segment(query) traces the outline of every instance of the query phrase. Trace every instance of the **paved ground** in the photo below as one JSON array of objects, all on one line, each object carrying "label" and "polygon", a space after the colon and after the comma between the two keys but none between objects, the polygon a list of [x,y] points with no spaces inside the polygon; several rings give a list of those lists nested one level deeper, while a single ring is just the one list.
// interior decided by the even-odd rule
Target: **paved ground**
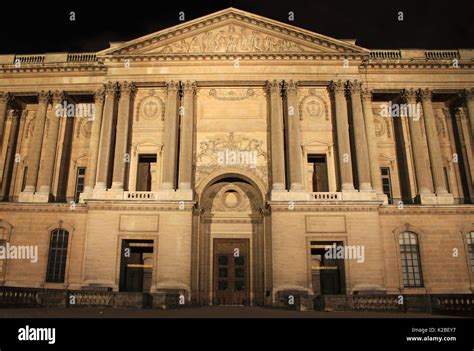
[{"label": "paved ground", "polygon": [[445,316],[434,315],[421,313],[398,313],[376,312],[318,312],[314,311],[306,312],[292,311],[258,307],[194,307],[190,308],[185,308],[165,310],[137,309],[118,309],[84,308],[65,309],[55,308],[22,308],[0,309],[0,318],[445,318]]}]

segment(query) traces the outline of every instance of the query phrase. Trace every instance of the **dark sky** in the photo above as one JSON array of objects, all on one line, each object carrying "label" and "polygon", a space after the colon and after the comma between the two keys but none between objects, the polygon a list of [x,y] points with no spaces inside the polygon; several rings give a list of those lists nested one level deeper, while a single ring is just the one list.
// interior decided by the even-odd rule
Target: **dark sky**
[{"label": "dark sky", "polygon": [[[227,0],[213,1],[197,0],[187,3],[176,0],[118,0],[114,2],[86,1],[62,1],[57,4],[47,1],[38,1],[34,3],[21,3],[17,0],[3,3],[0,24],[0,53],[29,53],[97,51],[108,47],[110,41],[126,41],[179,23],[178,13],[184,10],[187,21],[213,12],[231,6],[284,22],[288,22],[288,12],[292,10],[295,14],[293,25],[339,39],[357,39],[357,45],[372,49],[409,48],[442,49],[474,48],[474,0],[423,1],[391,0],[368,1],[354,0],[347,3],[341,0],[321,1],[283,0]],[[76,11],[76,21],[69,21],[69,11]],[[404,12],[404,21],[397,20],[399,10]]]}]

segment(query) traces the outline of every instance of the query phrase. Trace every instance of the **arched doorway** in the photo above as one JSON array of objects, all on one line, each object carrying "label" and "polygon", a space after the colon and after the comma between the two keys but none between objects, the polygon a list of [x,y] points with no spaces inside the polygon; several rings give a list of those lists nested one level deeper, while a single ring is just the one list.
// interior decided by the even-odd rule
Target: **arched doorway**
[{"label": "arched doorway", "polygon": [[205,186],[199,196],[199,209],[195,216],[193,246],[193,267],[192,278],[193,294],[198,304],[227,305],[251,305],[264,303],[265,287],[265,216],[263,196],[252,180],[242,175],[230,174],[217,176]]}]

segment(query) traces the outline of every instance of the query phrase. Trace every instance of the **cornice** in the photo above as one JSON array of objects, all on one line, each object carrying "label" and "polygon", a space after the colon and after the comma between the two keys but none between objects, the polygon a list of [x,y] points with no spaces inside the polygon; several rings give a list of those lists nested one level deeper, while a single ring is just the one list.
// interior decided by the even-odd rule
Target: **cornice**
[{"label": "cornice", "polygon": [[92,65],[70,66],[66,65],[64,66],[60,66],[54,65],[48,66],[41,64],[30,64],[30,65],[17,68],[13,65],[6,65],[0,66],[0,73],[32,73],[55,72],[59,73],[68,72],[107,72],[107,67],[100,65]]}]

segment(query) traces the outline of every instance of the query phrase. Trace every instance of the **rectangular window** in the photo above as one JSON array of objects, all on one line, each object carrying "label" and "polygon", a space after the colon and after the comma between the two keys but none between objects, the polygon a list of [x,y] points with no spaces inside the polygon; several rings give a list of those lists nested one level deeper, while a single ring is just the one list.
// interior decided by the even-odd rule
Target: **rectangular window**
[{"label": "rectangular window", "polygon": [[388,167],[381,167],[380,170],[381,170],[382,184],[384,194],[388,197],[388,201],[391,205],[393,203],[392,186],[391,181],[390,168]]},{"label": "rectangular window", "polygon": [[414,233],[409,232],[405,232],[399,235],[400,254],[402,267],[403,283],[404,287],[414,288],[415,287],[423,287],[423,281],[422,277],[420,257],[419,248],[417,237]]},{"label": "rectangular window", "polygon": [[157,159],[155,155],[139,155],[137,171],[137,176],[136,191],[152,191],[152,176],[151,172],[152,164],[156,164]]},{"label": "rectangular window", "polygon": [[48,261],[47,271],[46,282],[59,283],[64,283],[67,254],[69,232],[63,229],[56,229],[51,232],[51,237]]},{"label": "rectangular window", "polygon": [[468,249],[469,259],[471,270],[473,273],[474,271],[474,232],[471,232],[467,234],[467,243]]},{"label": "rectangular window", "polygon": [[79,202],[79,199],[80,195],[84,190],[86,167],[78,167],[77,170],[76,178],[75,197],[75,202]]},{"label": "rectangular window", "polygon": [[312,164],[313,171],[312,182],[312,192],[329,192],[328,179],[327,164],[326,155],[309,154],[308,157],[308,163]]}]

